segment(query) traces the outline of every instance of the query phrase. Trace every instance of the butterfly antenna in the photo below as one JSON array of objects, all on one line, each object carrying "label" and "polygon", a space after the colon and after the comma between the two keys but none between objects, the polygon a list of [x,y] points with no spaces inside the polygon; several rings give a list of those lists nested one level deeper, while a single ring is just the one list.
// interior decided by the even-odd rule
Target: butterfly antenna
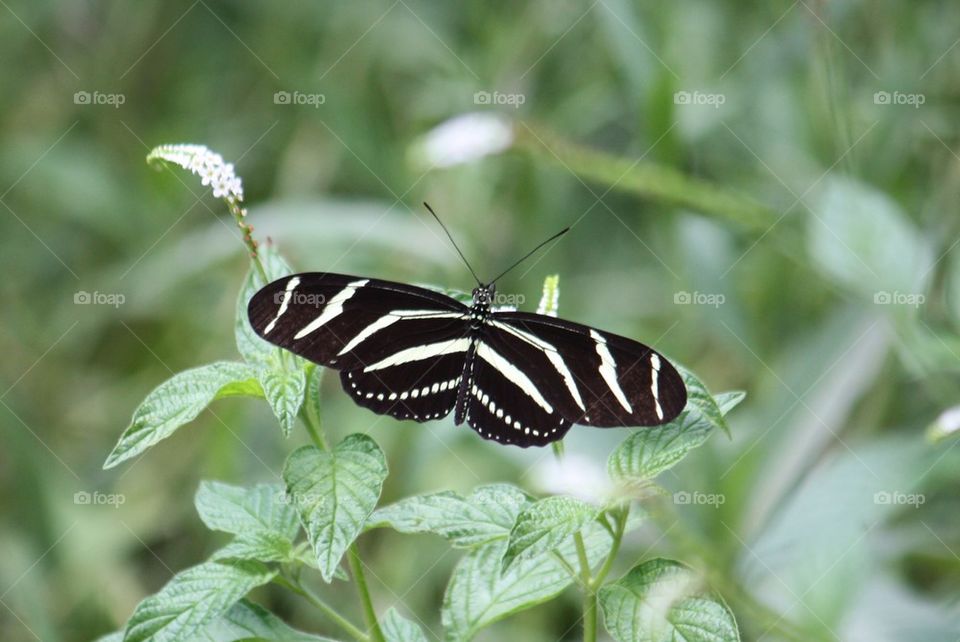
[{"label": "butterfly antenna", "polygon": [[571,227],[567,227],[539,244],[525,255],[504,271],[490,282],[494,283],[544,246],[568,232]]},{"label": "butterfly antenna", "polygon": [[482,283],[467,260],[464,255],[443,223],[438,216],[426,202],[422,203],[437,221],[443,230],[470,272],[479,285],[482,285]]}]

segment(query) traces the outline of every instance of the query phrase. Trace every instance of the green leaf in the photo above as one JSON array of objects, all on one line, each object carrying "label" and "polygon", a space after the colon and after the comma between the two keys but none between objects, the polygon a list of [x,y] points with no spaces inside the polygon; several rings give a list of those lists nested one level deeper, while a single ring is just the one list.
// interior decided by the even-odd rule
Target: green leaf
[{"label": "green leaf", "polygon": [[242,599],[236,604],[222,617],[209,625],[193,639],[202,642],[248,642],[253,640],[271,642],[337,642],[331,639],[298,631],[290,627],[276,616],[257,604]]},{"label": "green leaf", "polygon": [[287,562],[295,559],[294,546],[291,540],[275,532],[260,531],[251,533],[238,535],[234,540],[214,553],[211,558],[216,561],[235,560],[255,560],[263,562]]},{"label": "green leaf", "polygon": [[[291,353],[286,353],[258,336],[250,325],[247,310],[248,302],[256,292],[266,285],[256,267],[252,263],[237,299],[235,321],[235,337],[239,352],[248,363],[257,366],[257,376],[266,397],[286,436],[290,434],[303,400],[305,384],[304,361]],[[274,246],[268,245],[261,248],[259,255],[269,282],[291,274],[292,270]]]},{"label": "green leaf", "polygon": [[516,560],[543,554],[555,549],[571,536],[596,519],[598,512],[597,508],[580,500],[563,496],[553,496],[538,501],[524,508],[520,513],[510,533],[508,545],[502,562],[504,569]]},{"label": "green leaf", "polygon": [[303,402],[306,383],[306,374],[301,365],[301,360],[291,354],[283,355],[275,351],[273,355],[269,360],[267,365],[259,370],[258,375],[265,396],[281,425],[285,437],[289,437]]},{"label": "green leaf", "polygon": [[371,527],[388,526],[402,533],[435,533],[449,540],[456,547],[469,547],[508,537],[520,511],[529,501],[526,495],[516,487],[505,484],[495,484],[478,487],[466,498],[456,493],[448,491],[408,498],[376,511],[368,522]]},{"label": "green leaf", "polygon": [[320,394],[322,377],[325,369],[313,363],[308,362],[305,369],[306,376],[305,389],[305,395],[302,410],[307,416],[309,420],[313,421],[313,425],[319,427],[323,426],[321,411]]},{"label": "green leaf", "polygon": [[[263,364],[280,350],[257,335],[250,324],[247,312],[247,306],[253,295],[266,285],[255,266],[251,264],[237,299],[235,321],[235,337],[238,350],[244,359],[250,364]],[[269,244],[259,247],[259,257],[270,282],[291,274],[292,271],[275,246]]]},{"label": "green leaf", "polygon": [[382,618],[380,624],[387,642],[427,642],[427,639],[419,625],[401,616],[394,608],[390,608]]},{"label": "green leaf", "polygon": [[193,420],[215,399],[232,396],[262,396],[262,390],[256,379],[256,370],[247,364],[232,362],[218,362],[179,373],[153,390],[135,411],[131,422],[104,463],[104,468],[110,468],[141,453],[172,434],[179,427]]},{"label": "green leaf", "polygon": [[[481,545],[468,552],[458,563],[454,570],[445,593],[442,609],[442,619],[448,642],[464,642],[471,639],[480,629],[509,615],[544,602],[556,596],[573,582],[573,577],[554,555],[560,555],[570,566],[576,566],[577,560],[573,538],[569,538],[554,552],[515,560],[506,570],[502,569],[501,560],[506,552],[508,541],[501,538]],[[596,564],[609,553],[613,538],[598,524],[594,523],[584,531],[585,548],[591,565]]]},{"label": "green leaf", "polygon": [[300,530],[296,511],[287,498],[284,487],[278,484],[259,484],[250,489],[214,481],[202,481],[195,497],[195,505],[202,521],[208,528],[240,535],[255,532],[274,532],[292,541]]},{"label": "green leaf", "polygon": [[288,490],[298,509],[300,517],[316,555],[320,571],[325,581],[330,582],[344,553],[357,537],[376,506],[387,471],[384,454],[374,440],[362,433],[348,436],[329,453],[312,446],[305,446],[293,452],[286,462],[283,473]]},{"label": "green leaf", "polygon": [[[192,636],[191,640],[202,642],[235,642],[256,640],[262,642],[337,642],[329,638],[310,634],[295,630],[261,606],[246,600],[240,600],[229,609],[226,614],[209,624]],[[96,642],[122,642],[124,633],[119,631],[97,639]]]},{"label": "green leaf", "polygon": [[724,418],[724,413],[719,406],[717,401],[710,393],[706,387],[693,373],[682,367],[677,368],[683,378],[687,389],[688,398],[685,410],[696,409],[708,421],[729,435],[729,428]]},{"label": "green leaf", "polygon": [[274,572],[258,562],[240,561],[232,563],[207,562],[178,573],[157,593],[143,600],[136,608],[125,629],[124,642],[175,642],[194,639],[194,634],[226,613],[242,597],[252,589],[268,582],[275,576]]},{"label": "green leaf", "polygon": [[[607,470],[612,480],[626,486],[648,482],[664,471],[674,466],[693,449],[703,444],[710,435],[723,421],[723,413],[727,412],[744,398],[744,393],[735,392],[722,394],[715,399],[709,396],[709,404],[702,396],[699,401],[689,401],[685,410],[675,419],[665,426],[639,430],[633,433],[615,449],[608,459]],[[700,408],[706,408],[710,415],[706,414]]]},{"label": "green leaf", "polygon": [[714,398],[715,403],[721,412],[725,420],[726,415],[744,400],[747,394],[743,391],[730,391],[728,392],[718,393]]},{"label": "green leaf", "polygon": [[869,302],[890,303],[895,294],[921,294],[924,290],[932,259],[930,248],[920,232],[900,206],[887,195],[866,184],[847,178],[829,178],[814,200],[808,224],[808,244],[812,263],[829,277],[861,294]]},{"label": "green leaf", "polygon": [[724,416],[744,399],[745,393],[737,391],[712,396],[700,380],[684,368],[679,368],[689,392],[685,410],[674,420],[665,426],[657,428],[640,430],[633,433],[613,452],[608,460],[608,473],[614,481],[629,485],[646,482],[678,463],[689,451],[703,444],[716,427],[729,432]]},{"label": "green leaf", "polygon": [[735,620],[727,607],[701,588],[699,578],[685,566],[675,561],[657,558],[638,565],[617,581],[601,588],[599,592],[599,603],[603,613],[606,628],[618,642],[662,642],[666,640],[677,642],[737,642],[740,638]]}]

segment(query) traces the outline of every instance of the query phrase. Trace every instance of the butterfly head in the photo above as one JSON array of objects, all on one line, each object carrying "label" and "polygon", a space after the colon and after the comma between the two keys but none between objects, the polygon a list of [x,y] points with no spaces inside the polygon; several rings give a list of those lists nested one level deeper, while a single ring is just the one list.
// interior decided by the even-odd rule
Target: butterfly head
[{"label": "butterfly head", "polygon": [[492,305],[496,291],[495,284],[491,284],[487,285],[480,285],[472,290],[473,303],[475,307],[488,308]]}]

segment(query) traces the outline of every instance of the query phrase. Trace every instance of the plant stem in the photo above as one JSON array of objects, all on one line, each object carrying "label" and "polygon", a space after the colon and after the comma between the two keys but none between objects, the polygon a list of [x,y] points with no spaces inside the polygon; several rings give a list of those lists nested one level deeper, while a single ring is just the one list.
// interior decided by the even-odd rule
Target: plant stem
[{"label": "plant stem", "polygon": [[363,570],[363,565],[355,542],[350,548],[348,555],[351,572],[356,583],[358,592],[362,603],[367,625],[370,632],[371,637],[374,642],[386,642],[378,621],[370,595]]},{"label": "plant stem", "polygon": [[592,581],[592,588],[597,589],[602,583],[612,567],[619,549],[622,539],[629,514],[630,507],[628,503],[625,506],[617,510],[615,517],[616,522],[615,531],[613,535],[613,541],[610,552],[597,574]]},{"label": "plant stem", "polygon": [[670,167],[647,161],[639,161],[617,156],[571,142],[541,128],[521,123],[514,128],[517,146],[539,156],[552,163],[558,163],[576,175],[599,184],[655,200],[693,209],[756,230],[766,230],[777,218],[776,212],[752,199],[707,181],[686,175]]},{"label": "plant stem", "polygon": [[583,636],[584,642],[596,642],[597,626],[596,609],[597,605],[596,591],[591,574],[590,565],[581,533],[577,532],[573,535],[580,567],[581,581],[583,588]]},{"label": "plant stem", "polygon": [[307,588],[298,582],[293,582],[282,576],[278,576],[274,582],[284,587],[301,596],[321,611],[342,628],[342,629],[359,642],[369,642],[370,638],[362,631],[348,620],[339,614],[336,610]]},{"label": "plant stem", "polygon": [[596,591],[591,588],[584,591],[583,598],[583,613],[584,631],[583,638],[584,642],[596,642],[597,636],[597,600]]}]

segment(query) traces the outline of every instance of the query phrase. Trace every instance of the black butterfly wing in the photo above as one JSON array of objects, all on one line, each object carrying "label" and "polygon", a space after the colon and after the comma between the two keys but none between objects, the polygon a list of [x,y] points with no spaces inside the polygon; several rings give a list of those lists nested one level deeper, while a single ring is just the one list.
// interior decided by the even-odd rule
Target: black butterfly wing
[{"label": "black butterfly wing", "polygon": [[538,373],[527,363],[517,361],[511,357],[508,349],[485,327],[476,343],[467,378],[464,420],[483,438],[523,447],[542,446],[562,438],[572,425],[547,398],[547,392],[535,383]]},{"label": "black butterfly wing", "polygon": [[254,295],[248,305],[248,318],[257,334],[268,341],[316,363],[339,370],[353,370],[374,364],[401,351],[463,335],[467,330],[469,309],[454,299],[426,289],[394,282],[329,273],[303,273],[282,278],[267,285]]},{"label": "black butterfly wing", "polygon": [[596,427],[655,426],[669,422],[682,411],[686,403],[686,388],[679,373],[664,357],[651,348],[636,341],[579,324],[542,315],[519,312],[497,312],[488,321],[486,331],[489,343],[526,373],[535,388],[567,421]]},{"label": "black butterfly wing", "polygon": [[377,413],[422,421],[447,415],[455,404],[457,389],[464,367],[469,327],[469,309],[454,299],[419,287],[393,282],[328,273],[304,273],[282,278],[268,285],[255,294],[248,306],[248,315],[255,332],[266,340],[316,363],[339,370],[343,387],[356,403]]},{"label": "black butterfly wing", "polygon": [[[459,347],[467,347],[467,339],[453,338],[434,343],[436,355],[424,359],[398,363],[370,369],[345,370],[340,372],[342,386],[358,405],[365,407],[379,414],[388,414],[399,419],[410,419],[421,422],[446,416],[455,406],[457,394],[464,368],[465,352]],[[404,358],[404,353],[396,353],[399,358]]]}]

